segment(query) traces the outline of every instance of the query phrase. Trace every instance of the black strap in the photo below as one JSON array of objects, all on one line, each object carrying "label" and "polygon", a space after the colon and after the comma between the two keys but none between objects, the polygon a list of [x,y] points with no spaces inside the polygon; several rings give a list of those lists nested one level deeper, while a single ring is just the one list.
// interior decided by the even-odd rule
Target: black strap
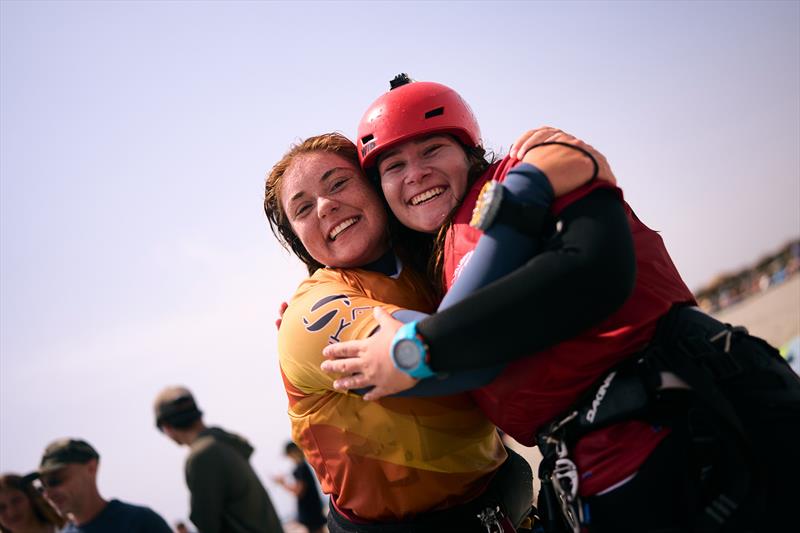
[{"label": "black strap", "polygon": [[[699,533],[713,533],[719,531],[749,496],[758,472],[752,446],[736,412],[716,383],[742,373],[742,368],[731,354],[708,340],[709,334],[724,332],[732,335],[735,329],[688,309],[674,308],[662,319],[652,344],[640,357],[630,359],[608,373],[573,408],[537,436],[544,457],[539,470],[540,480],[549,480],[554,468],[555,448],[548,437],[563,439],[570,447],[582,436],[622,420],[663,416],[671,403],[662,399],[668,395],[659,389],[661,371],[672,371],[692,389],[696,404],[710,413],[719,421],[720,441],[730,445],[720,447],[722,455],[716,459],[720,467],[720,491],[698,514],[692,529]],[[672,415],[689,415],[685,409],[673,406]],[[540,501],[540,509],[545,513],[552,512],[546,501]],[[698,436],[698,446],[703,447],[702,437]]]},{"label": "black strap", "polygon": [[[711,374],[698,365],[693,359],[697,357],[729,357],[708,343],[708,351],[699,354],[690,351],[679,342],[677,348],[657,347],[650,356],[663,362],[665,366],[687,383],[702,405],[707,406],[727,427],[720,428],[723,432],[723,438],[731,437],[739,446],[724,446],[724,456],[720,460],[725,464],[720,473],[727,478],[721,482],[722,490],[697,516],[693,528],[695,532],[710,533],[719,531],[736,510],[749,495],[756,464],[753,457],[752,447],[739,419],[730,403],[717,386]],[[693,343],[696,349],[701,340],[695,339]]]}]

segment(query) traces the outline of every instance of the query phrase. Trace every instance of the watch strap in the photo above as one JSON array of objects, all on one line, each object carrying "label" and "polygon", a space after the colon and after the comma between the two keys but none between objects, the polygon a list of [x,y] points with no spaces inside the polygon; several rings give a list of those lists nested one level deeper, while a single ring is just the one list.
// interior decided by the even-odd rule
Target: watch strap
[{"label": "watch strap", "polygon": [[[392,342],[390,353],[394,366],[400,370],[417,379],[422,379],[433,376],[436,374],[430,368],[427,363],[428,355],[428,347],[421,335],[417,331],[417,325],[418,321],[413,321],[403,325],[397,332]],[[418,347],[420,356],[416,366],[412,368],[407,368],[399,364],[396,357],[396,348],[401,341],[411,341]]]}]

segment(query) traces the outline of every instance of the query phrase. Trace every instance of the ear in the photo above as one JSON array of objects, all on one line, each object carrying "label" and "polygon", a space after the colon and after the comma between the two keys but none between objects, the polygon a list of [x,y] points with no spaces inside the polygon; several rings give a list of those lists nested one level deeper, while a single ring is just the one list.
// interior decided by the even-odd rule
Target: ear
[{"label": "ear", "polygon": [[96,477],[97,472],[99,464],[98,460],[96,459],[91,459],[86,463],[87,469],[87,470],[91,476]]}]

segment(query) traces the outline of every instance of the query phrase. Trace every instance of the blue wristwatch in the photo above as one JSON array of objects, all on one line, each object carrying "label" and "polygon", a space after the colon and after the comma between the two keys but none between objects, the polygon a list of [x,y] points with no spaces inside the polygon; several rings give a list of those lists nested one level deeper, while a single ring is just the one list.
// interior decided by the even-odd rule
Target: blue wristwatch
[{"label": "blue wristwatch", "polygon": [[395,367],[415,378],[422,379],[436,375],[427,364],[428,348],[424,341],[417,331],[417,325],[418,321],[413,321],[403,325],[397,332],[393,340],[391,347],[391,357]]}]

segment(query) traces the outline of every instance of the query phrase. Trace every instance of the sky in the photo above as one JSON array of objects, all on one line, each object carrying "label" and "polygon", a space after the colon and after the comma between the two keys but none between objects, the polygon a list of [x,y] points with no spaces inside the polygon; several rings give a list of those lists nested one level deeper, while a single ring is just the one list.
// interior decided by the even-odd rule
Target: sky
[{"label": "sky", "polygon": [[265,174],[294,141],[333,129],[353,137],[361,114],[398,72],[452,86],[470,103],[481,126],[485,145],[501,155],[522,131],[547,123],[575,134],[605,154],[637,216],[662,235],[687,284],[695,290],[720,273],[747,266],[800,234],[800,2],[75,2],[1,1],[0,6],[0,471],[28,472],[35,469],[45,445],[59,436],[87,438],[101,453],[99,484],[102,495],[148,505],[173,522],[189,514],[182,462],[187,453],[155,430],[151,401],[165,385],[184,384],[193,390],[208,422],[242,434],[257,448],[252,462],[284,519],[294,515],[294,502],[268,477],[292,469],[281,453],[289,434],[285,396],[277,367],[275,319],[278,307],[305,276],[305,268],[278,245],[268,228],[262,206]]}]

